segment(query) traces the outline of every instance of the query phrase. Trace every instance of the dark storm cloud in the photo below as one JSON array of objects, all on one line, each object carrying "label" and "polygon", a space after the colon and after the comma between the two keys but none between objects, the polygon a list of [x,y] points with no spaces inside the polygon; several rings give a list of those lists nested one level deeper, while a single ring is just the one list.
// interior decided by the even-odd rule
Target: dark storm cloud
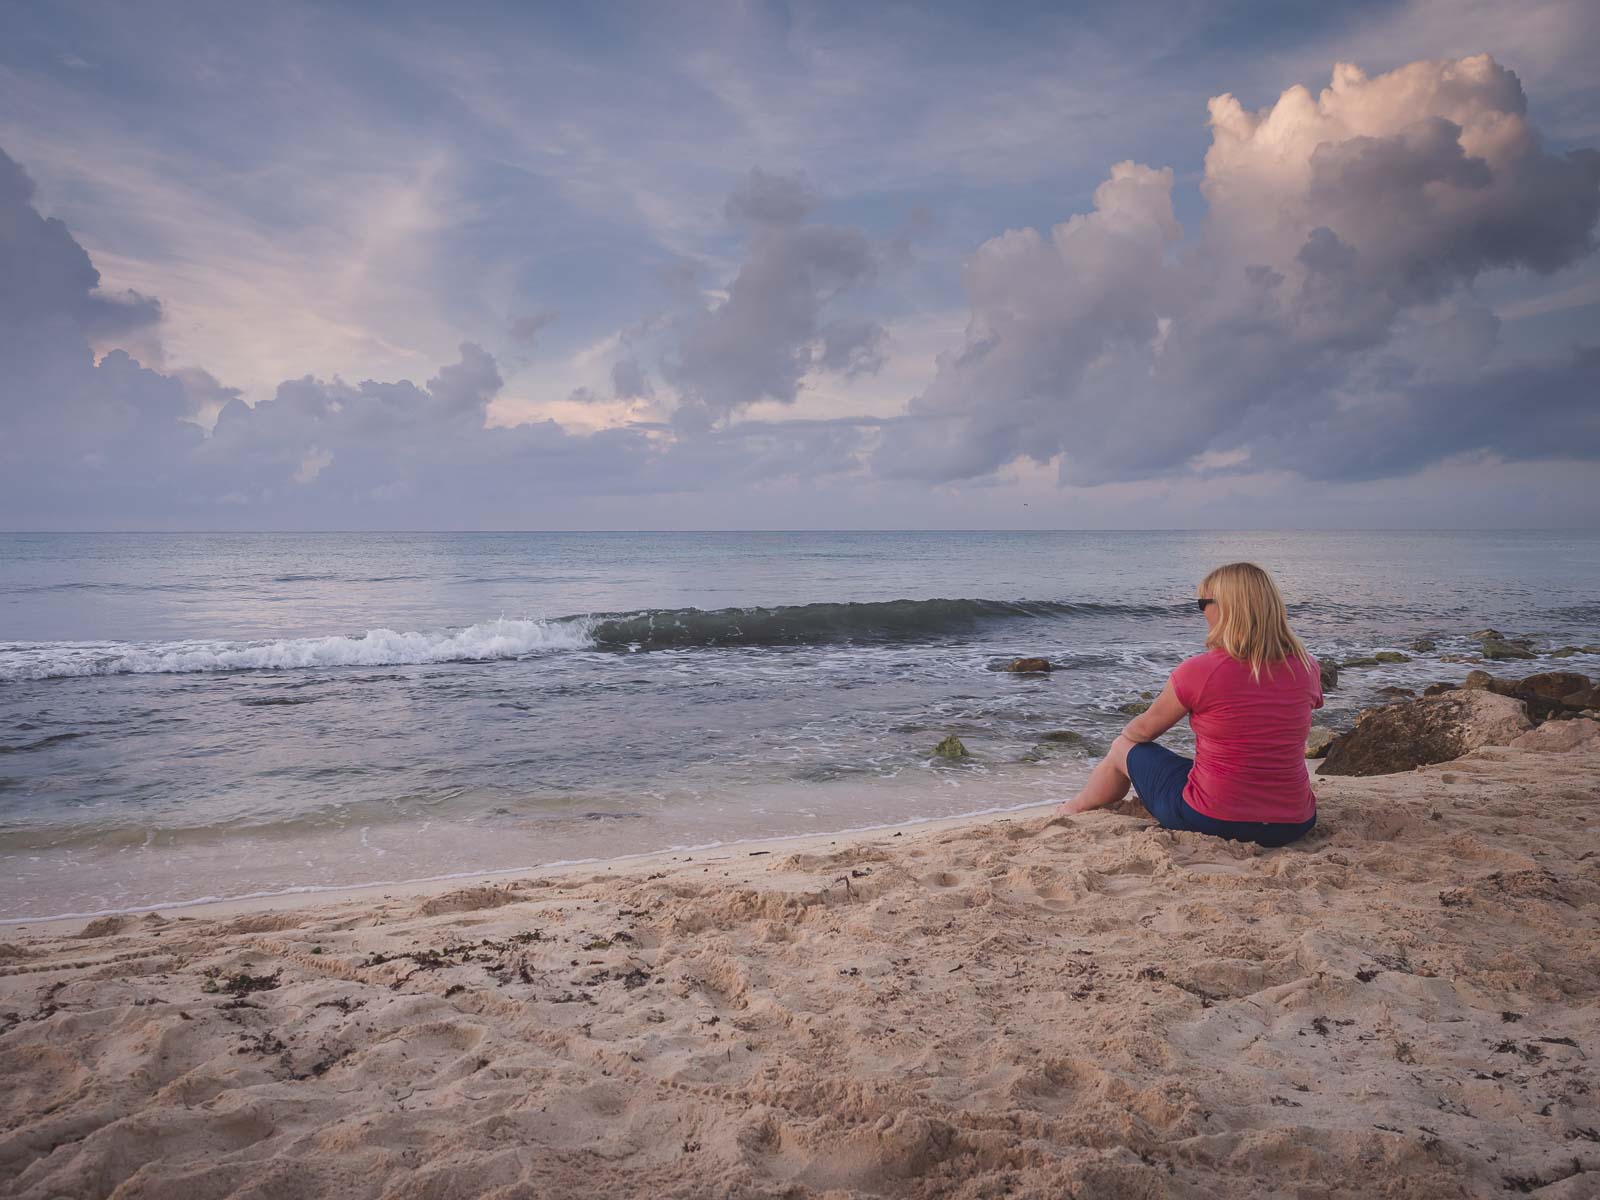
[{"label": "dark storm cloud", "polygon": [[763,399],[793,404],[804,376],[815,369],[844,373],[872,372],[881,362],[882,328],[875,321],[841,318],[826,322],[824,313],[841,297],[871,280],[877,268],[877,252],[865,234],[856,229],[805,223],[818,200],[804,179],[753,171],[726,204],[728,217],[748,227],[747,255],[727,290],[726,299],[682,317],[675,351],[663,370],[683,396],[673,420],[683,430],[701,430]]},{"label": "dark storm cloud", "polygon": [[1022,456],[1046,463],[1059,454],[1063,479],[1091,483],[1172,473],[1209,451],[1244,469],[1283,467],[1313,478],[1375,478],[1477,450],[1517,458],[1600,455],[1592,353],[1581,350],[1567,362],[1496,361],[1497,321],[1463,289],[1494,267],[1552,272],[1590,253],[1600,204],[1600,154],[1588,149],[1557,156],[1542,149],[1516,75],[1481,56],[1452,62],[1419,62],[1373,79],[1344,64],[1320,97],[1292,88],[1270,109],[1247,114],[1230,95],[1211,101],[1213,139],[1201,187],[1210,207],[1202,234],[1178,252],[1169,173],[1124,162],[1096,192],[1094,209],[1043,234],[1013,230],[980,246],[965,271],[971,314],[965,345],[941,358],[938,376],[887,435],[874,461],[886,473],[940,481],[982,475]]}]

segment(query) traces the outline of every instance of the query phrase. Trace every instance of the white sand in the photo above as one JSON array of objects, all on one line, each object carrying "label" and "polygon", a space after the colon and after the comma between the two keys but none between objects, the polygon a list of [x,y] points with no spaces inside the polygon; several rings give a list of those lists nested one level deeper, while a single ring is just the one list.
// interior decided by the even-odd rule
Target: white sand
[{"label": "white sand", "polygon": [[[312,898],[0,932],[0,1194],[34,1198],[563,1197],[1151,1197],[1600,1196],[1600,745],[1495,748],[1399,777],[1318,781],[1322,826],[1303,844],[1276,852],[1156,829],[1138,817],[1108,812],[1061,820],[1025,815],[761,850],[762,846],[401,893]],[[228,979],[243,974],[274,985],[231,996]]]}]

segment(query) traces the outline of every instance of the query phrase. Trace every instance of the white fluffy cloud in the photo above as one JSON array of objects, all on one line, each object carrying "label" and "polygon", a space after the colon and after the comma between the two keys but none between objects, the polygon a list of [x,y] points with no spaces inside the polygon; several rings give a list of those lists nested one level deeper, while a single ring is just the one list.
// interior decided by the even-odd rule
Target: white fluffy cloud
[{"label": "white fluffy cloud", "polygon": [[1501,361],[1495,356],[1496,320],[1470,293],[1471,281],[1495,267],[1551,272],[1588,254],[1600,205],[1600,153],[1549,154],[1528,119],[1517,76],[1483,55],[1454,61],[1418,62],[1372,79],[1345,63],[1318,97],[1298,86],[1254,114],[1226,94],[1210,102],[1213,139],[1200,188],[1209,207],[1203,229],[1186,242],[1172,214],[1172,173],[1122,162],[1095,193],[1095,208],[1042,235],[1032,230],[1011,231],[980,246],[966,272],[972,315],[963,347],[941,358],[938,377],[888,433],[875,461],[887,473],[933,479],[980,476],[1020,457],[1060,462],[1063,479],[1090,483],[1172,472],[1202,454],[1238,469],[1283,465],[1315,477],[1361,477],[1404,471],[1464,451],[1493,450],[1519,457],[1600,453],[1593,418],[1596,357],[1585,349],[1554,362]]}]

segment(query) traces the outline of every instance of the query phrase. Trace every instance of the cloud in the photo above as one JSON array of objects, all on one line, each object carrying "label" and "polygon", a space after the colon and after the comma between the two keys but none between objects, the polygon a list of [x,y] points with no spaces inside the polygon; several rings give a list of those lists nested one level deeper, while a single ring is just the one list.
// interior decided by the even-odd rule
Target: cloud
[{"label": "cloud", "polygon": [[1177,472],[1197,456],[1227,453],[1242,469],[1281,465],[1315,478],[1365,478],[1412,469],[1460,451],[1491,450],[1513,457],[1600,454],[1600,431],[1593,419],[1593,362],[1588,350],[1550,361],[1497,358],[1498,321],[1469,291],[1474,280],[1497,268],[1557,271],[1590,253],[1600,204],[1600,152],[1548,153],[1542,148],[1517,77],[1485,54],[1460,60],[1417,62],[1373,78],[1343,63],[1319,97],[1298,86],[1254,114],[1226,94],[1210,101],[1212,136],[1200,189],[1208,205],[1203,227],[1186,242],[1172,212],[1172,173],[1121,162],[1095,192],[1094,208],[1042,234],[1030,229],[1007,232],[979,246],[964,272],[971,317],[962,347],[941,356],[937,376],[886,434],[873,462],[886,474],[934,480],[980,477],[1020,458],[1060,462],[1060,478],[1084,484]]},{"label": "cloud", "polygon": [[662,371],[682,395],[673,422],[684,430],[701,430],[763,399],[793,404],[806,373],[816,370],[853,374],[876,369],[883,330],[875,321],[841,318],[826,322],[823,315],[843,297],[868,283],[877,271],[878,252],[861,230],[805,222],[819,201],[805,179],[753,170],[725,205],[728,217],[748,228],[747,254],[722,300],[679,319],[675,349]]},{"label": "cloud", "polygon": [[[271,397],[253,405],[200,368],[162,373],[117,347],[97,358],[91,340],[117,335],[153,339],[161,308],[145,297],[102,296],[91,259],[60,221],[45,219],[33,208],[33,184],[15,162],[0,154],[0,343],[0,525],[25,528],[72,524],[150,526],[160,524],[444,527],[518,523],[518,513],[587,496],[662,495],[720,484],[766,486],[780,480],[859,469],[864,431],[853,422],[750,423],[750,427],[686,437],[655,421],[577,434],[548,419],[490,428],[486,417],[504,385],[497,360],[471,340],[423,384],[304,376],[280,382]],[[868,328],[830,325],[821,337],[836,368],[847,371],[875,342]],[[635,359],[624,356],[611,370],[619,395],[648,396],[652,385]],[[803,262],[807,252],[791,244],[778,258]],[[602,397],[580,387],[573,400],[599,405]],[[832,278],[855,277],[851,267]]]},{"label": "cloud", "polygon": [[648,398],[654,395],[654,389],[635,356],[627,355],[617,361],[612,368],[612,379],[614,395],[618,400]]},{"label": "cloud", "polygon": [[542,330],[556,320],[559,314],[553,310],[542,310],[537,312],[517,316],[510,321],[509,332],[513,339],[523,345],[532,345]]}]

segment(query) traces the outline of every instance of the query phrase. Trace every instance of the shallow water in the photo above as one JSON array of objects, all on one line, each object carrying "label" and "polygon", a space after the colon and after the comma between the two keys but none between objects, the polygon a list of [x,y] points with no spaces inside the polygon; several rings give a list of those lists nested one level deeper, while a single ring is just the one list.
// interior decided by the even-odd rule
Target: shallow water
[{"label": "shallow water", "polygon": [[[1199,649],[1204,622],[1190,602],[1195,581],[1216,562],[1249,557],[1275,572],[1311,649],[1335,660],[1432,636],[1438,648],[1405,664],[1347,671],[1329,717],[1372,700],[1378,687],[1460,677],[1469,667],[1440,660],[1476,650],[1468,635],[1485,625],[1534,637],[1543,650],[1600,642],[1600,535],[1584,533],[977,533],[0,535],[0,915],[13,920],[282,890],[388,881],[876,825],[1054,801],[1076,788],[1092,760],[1039,736],[1068,728],[1104,743],[1127,719],[1116,706],[1158,688],[1172,665]],[[1014,676],[996,668],[1024,653],[1065,666],[1048,676]],[[932,745],[954,731],[974,753],[961,764],[933,758]],[[1529,663],[1600,673],[1600,656]]]}]

